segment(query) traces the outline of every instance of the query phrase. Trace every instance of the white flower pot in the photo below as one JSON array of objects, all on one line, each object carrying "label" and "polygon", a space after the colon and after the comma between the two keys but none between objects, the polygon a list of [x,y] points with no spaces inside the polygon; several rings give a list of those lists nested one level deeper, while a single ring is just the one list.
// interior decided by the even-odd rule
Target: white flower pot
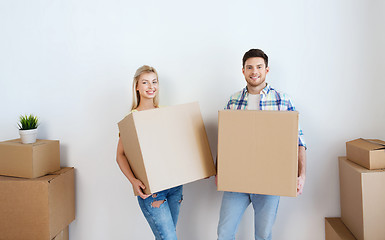
[{"label": "white flower pot", "polygon": [[30,130],[19,130],[19,133],[21,138],[21,142],[24,144],[29,144],[34,143],[36,142],[37,134],[37,129],[32,129]]}]

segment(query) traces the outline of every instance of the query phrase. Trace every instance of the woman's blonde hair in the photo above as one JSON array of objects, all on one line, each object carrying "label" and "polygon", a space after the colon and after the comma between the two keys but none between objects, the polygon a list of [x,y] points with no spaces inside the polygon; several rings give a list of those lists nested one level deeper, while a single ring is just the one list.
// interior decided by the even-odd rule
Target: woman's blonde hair
[{"label": "woman's blonde hair", "polygon": [[[140,95],[137,89],[139,79],[140,79],[141,74],[146,73],[151,73],[151,72],[155,73],[157,79],[159,82],[158,75],[158,74],[155,68],[152,67],[147,65],[144,65],[137,69],[137,70],[134,76],[133,83],[133,100],[131,110],[133,110],[137,108],[139,106],[140,102]],[[157,93],[155,97],[153,98],[153,102],[155,107],[158,107],[159,103],[159,95],[157,90]]]}]

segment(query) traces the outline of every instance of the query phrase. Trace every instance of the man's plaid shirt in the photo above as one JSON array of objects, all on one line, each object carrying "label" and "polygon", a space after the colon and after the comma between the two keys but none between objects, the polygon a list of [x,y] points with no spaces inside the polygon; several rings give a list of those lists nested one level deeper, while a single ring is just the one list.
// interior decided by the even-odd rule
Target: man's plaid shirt
[{"label": "man's plaid shirt", "polygon": [[[292,103],[288,96],[284,93],[282,93],[274,89],[268,84],[267,84],[265,88],[261,92],[261,97],[259,105],[260,110],[266,110],[289,111],[295,111],[295,108]],[[249,94],[246,86],[244,89],[232,95],[229,100],[225,109],[240,110],[246,110],[248,103],[248,98]],[[298,140],[299,146],[304,146],[306,149],[303,132],[299,126],[298,136]]]}]

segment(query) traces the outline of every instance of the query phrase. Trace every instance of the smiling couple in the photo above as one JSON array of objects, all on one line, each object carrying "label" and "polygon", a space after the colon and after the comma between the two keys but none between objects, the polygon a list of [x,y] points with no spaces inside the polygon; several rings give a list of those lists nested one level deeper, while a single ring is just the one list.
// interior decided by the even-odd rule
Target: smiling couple
[{"label": "smiling couple", "polygon": [[[269,71],[268,57],[261,49],[251,49],[244,54],[242,61],[242,72],[246,81],[246,87],[232,95],[227,103],[225,109],[244,110],[264,110],[295,111],[295,108],[287,95],[272,88],[266,81],[266,77]],[[121,170],[131,183],[136,194],[141,209],[153,232],[155,239],[177,240],[176,228],[182,197],[183,186],[178,186],[149,195],[145,195],[142,190],[146,186],[134,176],[124,152],[123,146],[119,138],[117,150],[117,162]],[[238,226],[247,207],[252,203],[254,211],[255,240],[272,239],[272,228],[276,218],[280,198],[279,196],[255,194],[232,192],[224,192],[220,212],[218,227],[218,240],[226,240],[235,239]],[[145,65],[137,70],[134,76],[133,87],[133,103],[130,111],[140,111],[158,108],[159,104],[158,90],[159,84],[157,71],[152,67]],[[297,193],[301,194],[305,183],[306,149],[302,129],[298,130],[298,170]]]}]

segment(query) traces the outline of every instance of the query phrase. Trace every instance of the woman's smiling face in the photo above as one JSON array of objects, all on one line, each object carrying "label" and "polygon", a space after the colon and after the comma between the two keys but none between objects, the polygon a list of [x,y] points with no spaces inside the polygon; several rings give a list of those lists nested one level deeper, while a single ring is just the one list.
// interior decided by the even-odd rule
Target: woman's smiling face
[{"label": "woman's smiling face", "polygon": [[142,99],[143,98],[152,99],[158,94],[158,90],[159,86],[157,76],[155,73],[151,72],[147,73],[143,73],[141,74],[137,84],[136,90],[138,91]]}]

